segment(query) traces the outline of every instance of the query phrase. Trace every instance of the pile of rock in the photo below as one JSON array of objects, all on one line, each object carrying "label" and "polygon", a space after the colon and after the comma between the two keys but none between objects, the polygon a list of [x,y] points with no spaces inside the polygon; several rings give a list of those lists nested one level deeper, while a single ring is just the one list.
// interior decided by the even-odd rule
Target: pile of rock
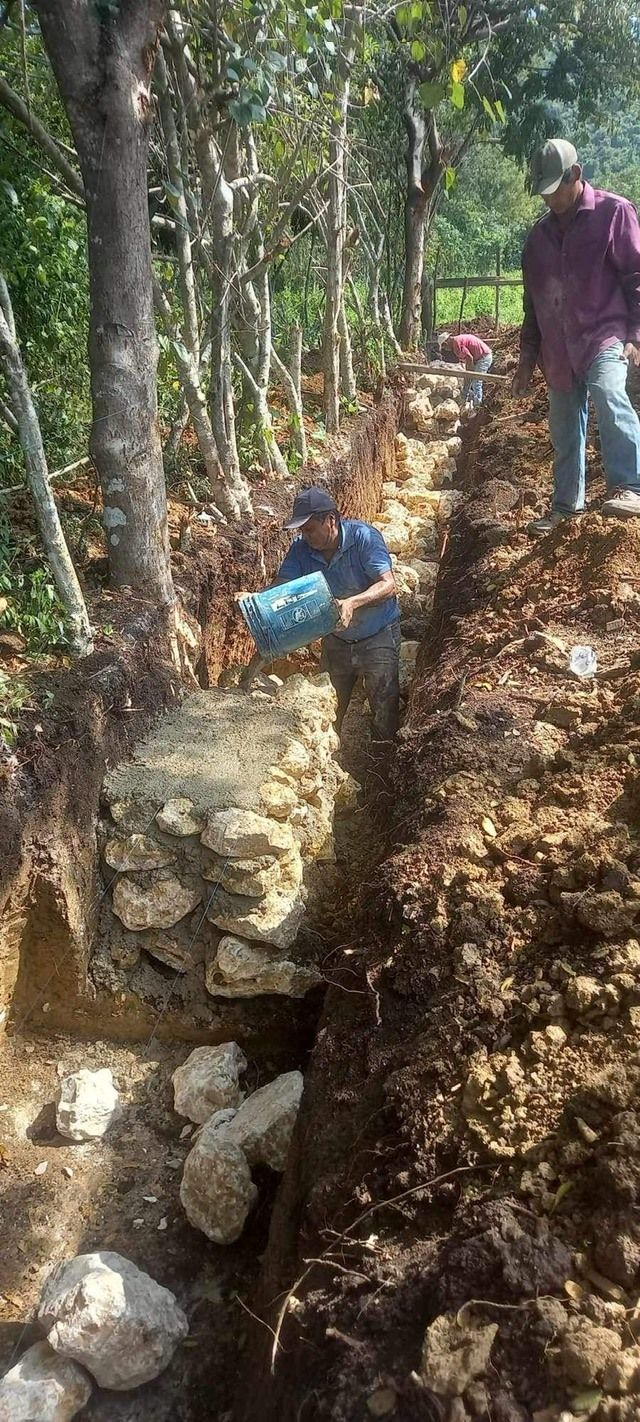
[{"label": "pile of rock", "polygon": [[424,634],[432,608],[437,575],[440,534],[452,511],[455,496],[444,488],[452,483],[462,443],[458,435],[460,383],[449,378],[430,375],[419,377],[416,390],[409,392],[407,409],[410,423],[421,437],[415,438],[399,432],[395,444],[395,479],[383,484],[383,503],[376,525],[383,534],[392,555],[402,617],[411,626],[407,628],[410,639],[401,656],[401,686],[404,694],[412,677],[418,644],[415,638]]},{"label": "pile of rock", "polygon": [[[194,966],[194,939],[205,940],[206,989],[216,997],[251,996],[269,991],[299,996],[320,981],[315,969],[294,963],[289,956],[306,912],[309,890],[305,873],[312,864],[334,859],[333,817],[336,798],[350,790],[350,779],[334,758],[339,743],[333,727],[335,696],[327,675],[307,678],[296,674],[284,683],[273,682],[271,695],[233,691],[194,694],[138,747],[135,760],[111,773],[103,789],[110,816],[103,824],[103,861],[113,880],[112,911],[148,954],[180,972]],[[166,794],[175,785],[177,756],[190,794]]]},{"label": "pile of rock", "polygon": [[286,1072],[245,1099],[238,1080],[248,1064],[236,1043],[196,1048],[173,1076],[176,1110],[202,1126],[185,1163],[179,1195],[189,1222],[217,1244],[232,1244],[238,1239],[259,1193],[251,1175],[252,1168],[261,1164],[281,1173],[284,1169],[303,1089],[303,1078],[299,1071]]},{"label": "pile of rock", "polygon": [[30,1347],[0,1382],[0,1416],[8,1422],[69,1422],[87,1403],[92,1393],[92,1378],[99,1386],[119,1391],[135,1388],[156,1378],[169,1364],[178,1345],[188,1335],[189,1325],[173,1294],[121,1255],[107,1250],[77,1256],[58,1265],[45,1282],[38,1311],[38,1322],[47,1339]]}]

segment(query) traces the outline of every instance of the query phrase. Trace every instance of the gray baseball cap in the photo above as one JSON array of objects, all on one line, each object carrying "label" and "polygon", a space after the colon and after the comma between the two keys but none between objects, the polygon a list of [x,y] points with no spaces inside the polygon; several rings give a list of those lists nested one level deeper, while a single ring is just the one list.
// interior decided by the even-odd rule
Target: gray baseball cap
[{"label": "gray baseball cap", "polygon": [[554,193],[560,185],[565,172],[578,163],[578,156],[574,145],[565,140],[554,138],[549,140],[534,153],[530,169],[530,184],[531,192],[543,197]]}]

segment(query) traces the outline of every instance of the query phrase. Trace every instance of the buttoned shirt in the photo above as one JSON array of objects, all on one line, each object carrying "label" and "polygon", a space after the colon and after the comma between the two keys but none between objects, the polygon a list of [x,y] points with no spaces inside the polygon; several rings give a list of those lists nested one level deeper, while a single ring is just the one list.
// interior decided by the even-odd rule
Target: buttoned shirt
[{"label": "buttoned shirt", "polygon": [[[340,519],[339,546],[328,561],[320,551],[312,550],[301,536],[294,540],[278,571],[278,581],[286,581],[319,571],[323,573],[335,598],[341,600],[352,597],[368,589],[392,568],[391,558],[383,537],[378,530],[363,521],[351,519]],[[334,635],[347,642],[356,642],[372,636],[400,618],[397,599],[394,595],[380,602],[356,610],[348,627],[337,629]]]},{"label": "buttoned shirt", "polygon": [[560,390],[570,390],[574,377],[582,378],[599,352],[616,341],[640,343],[640,225],[635,207],[628,200],[585,184],[570,223],[565,228],[550,210],[535,224],[527,239],[522,258],[525,314],[521,334],[521,358],[529,365],[539,363],[550,387]]}]

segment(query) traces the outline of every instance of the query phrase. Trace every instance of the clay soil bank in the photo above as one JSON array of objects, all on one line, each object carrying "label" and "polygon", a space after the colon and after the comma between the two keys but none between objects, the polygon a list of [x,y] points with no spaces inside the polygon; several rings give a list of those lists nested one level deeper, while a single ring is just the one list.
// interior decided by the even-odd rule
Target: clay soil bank
[{"label": "clay soil bank", "polygon": [[[640,1117],[636,1100],[640,1059],[640,687],[640,527],[604,521],[596,510],[603,493],[596,448],[590,449],[592,512],[536,543],[525,528],[549,497],[550,455],[543,391],[517,405],[497,398],[468,432],[462,503],[454,517],[441,569],[431,633],[422,652],[393,773],[386,858],[363,886],[351,918],[345,905],[343,939],[309,1071],[295,1149],[272,1220],[249,1361],[235,1418],[346,1422],[378,1415],[409,1422],[564,1422],[586,1416],[601,1422],[630,1422],[640,1414],[639,1294]],[[597,676],[582,682],[568,671],[570,650],[589,644],[599,659]],[[500,364],[507,369],[514,357],[506,340]]]}]

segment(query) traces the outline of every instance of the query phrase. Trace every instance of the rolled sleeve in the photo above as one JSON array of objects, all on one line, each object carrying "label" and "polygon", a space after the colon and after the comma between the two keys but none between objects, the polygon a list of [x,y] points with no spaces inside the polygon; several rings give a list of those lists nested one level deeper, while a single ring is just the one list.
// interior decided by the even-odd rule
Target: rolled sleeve
[{"label": "rolled sleeve", "polygon": [[386,573],[392,570],[392,564],[391,557],[381,533],[369,525],[361,535],[359,541],[359,555],[363,570],[372,583],[378,581]]},{"label": "rolled sleeve", "polygon": [[627,339],[635,344],[640,343],[640,224],[635,206],[628,202],[621,202],[614,215],[611,227],[610,259],[617,271],[629,313]]}]

